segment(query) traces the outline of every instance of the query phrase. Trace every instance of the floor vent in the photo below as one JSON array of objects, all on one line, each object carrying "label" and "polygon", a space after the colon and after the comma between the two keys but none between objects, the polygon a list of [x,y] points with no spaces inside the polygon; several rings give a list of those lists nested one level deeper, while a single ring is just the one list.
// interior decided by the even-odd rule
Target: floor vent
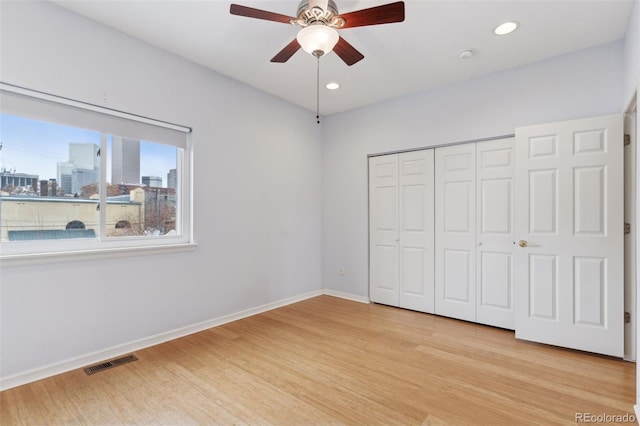
[{"label": "floor vent", "polygon": [[139,360],[135,355],[127,355],[127,356],[116,359],[84,368],[85,374],[90,375],[99,372],[124,364]]}]

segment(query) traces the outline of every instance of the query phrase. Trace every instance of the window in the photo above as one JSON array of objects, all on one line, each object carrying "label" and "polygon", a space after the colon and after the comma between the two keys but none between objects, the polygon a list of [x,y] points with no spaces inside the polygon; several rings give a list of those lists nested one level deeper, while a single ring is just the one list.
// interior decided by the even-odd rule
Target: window
[{"label": "window", "polygon": [[192,243],[190,217],[190,144],[188,128],[61,98],[0,83],[0,241],[3,257],[26,254],[76,252],[86,250],[171,246]]}]

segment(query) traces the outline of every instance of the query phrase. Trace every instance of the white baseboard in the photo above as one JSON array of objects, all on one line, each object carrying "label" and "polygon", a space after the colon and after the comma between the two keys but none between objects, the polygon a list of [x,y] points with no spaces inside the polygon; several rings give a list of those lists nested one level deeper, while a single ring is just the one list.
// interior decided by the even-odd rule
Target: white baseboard
[{"label": "white baseboard", "polygon": [[370,303],[370,299],[367,297],[360,296],[347,293],[336,290],[329,289],[325,289],[323,294],[336,297],[353,301],[368,304]]},{"label": "white baseboard", "polygon": [[148,337],[84,355],[30,370],[0,379],[0,391],[5,390],[93,364],[118,357],[129,353],[221,325],[291,304],[328,293],[322,290],[317,290],[266,304],[227,315]]}]

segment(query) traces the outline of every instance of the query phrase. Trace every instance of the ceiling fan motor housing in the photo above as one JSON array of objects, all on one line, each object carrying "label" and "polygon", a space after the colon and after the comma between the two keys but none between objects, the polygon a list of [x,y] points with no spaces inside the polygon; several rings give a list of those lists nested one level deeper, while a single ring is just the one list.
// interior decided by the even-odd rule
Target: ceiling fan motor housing
[{"label": "ceiling fan motor housing", "polygon": [[338,17],[338,10],[334,0],[328,0],[327,9],[323,10],[319,7],[309,8],[309,0],[302,0],[299,4],[297,14],[297,18],[291,21],[292,24],[304,27],[315,24],[320,24],[335,28],[341,28],[345,23],[344,19]]}]

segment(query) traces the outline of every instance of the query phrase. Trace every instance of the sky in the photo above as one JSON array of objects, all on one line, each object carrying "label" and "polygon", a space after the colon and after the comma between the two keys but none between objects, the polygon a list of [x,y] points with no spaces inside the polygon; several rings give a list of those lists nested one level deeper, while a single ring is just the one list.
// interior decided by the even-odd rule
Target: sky
[{"label": "sky", "polygon": [[[0,170],[5,169],[18,173],[33,174],[38,175],[40,180],[57,179],[57,163],[69,161],[69,143],[83,143],[100,144],[100,132],[56,124],[0,113],[0,142],[2,146],[0,153]],[[176,147],[145,141],[141,141],[140,148],[140,176],[154,176],[161,177],[163,181],[163,186],[167,186],[167,174],[169,170],[176,167]],[[111,174],[109,157],[107,157],[107,179],[110,183]]]}]

